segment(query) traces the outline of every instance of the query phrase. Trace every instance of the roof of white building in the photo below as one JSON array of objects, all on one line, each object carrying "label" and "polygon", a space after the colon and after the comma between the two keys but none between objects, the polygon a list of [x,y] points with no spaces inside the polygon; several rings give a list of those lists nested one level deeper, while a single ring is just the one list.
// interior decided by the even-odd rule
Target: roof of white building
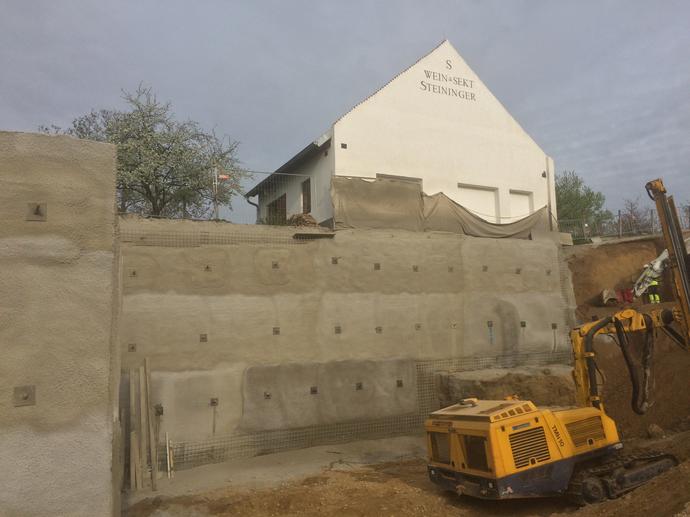
[{"label": "roof of white building", "polygon": [[[273,174],[288,174],[295,169],[295,167],[316,154],[321,150],[330,145],[330,139],[331,131],[329,130],[314,141],[309,143],[301,150],[273,172],[274,173],[260,182],[244,195],[247,197],[252,197],[258,194],[262,187],[270,181]],[[449,40],[445,39],[436,46],[413,63],[401,71],[384,84],[369,95],[353,106],[334,121],[330,128],[362,104],[366,102],[404,73],[413,67],[423,59],[435,51]]]},{"label": "roof of white building", "polygon": [[[432,54],[445,44],[449,45],[458,55],[457,51],[446,38],[437,45],[400,72],[344,113],[333,122],[327,132],[308,144],[301,150],[279,167],[270,175],[260,182],[244,195],[247,197],[252,197],[257,195],[261,189],[275,177],[274,175],[289,174],[294,174],[298,166],[311,158],[330,146],[334,126],[360,106],[374,97],[401,76],[413,68],[424,59]],[[515,121],[518,126],[520,125]]]}]

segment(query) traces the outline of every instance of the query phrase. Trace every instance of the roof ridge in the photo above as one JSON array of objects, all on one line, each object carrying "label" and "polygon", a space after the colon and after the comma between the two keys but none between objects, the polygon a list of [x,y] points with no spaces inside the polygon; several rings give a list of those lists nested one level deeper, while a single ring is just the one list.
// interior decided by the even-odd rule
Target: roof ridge
[{"label": "roof ridge", "polygon": [[350,113],[362,104],[366,102],[389,85],[406,72],[415,66],[421,61],[434,52],[446,42],[450,44],[449,39],[445,38],[432,49],[419,58],[413,63],[394,76],[384,84],[369,95],[353,106],[330,125],[333,126]]}]

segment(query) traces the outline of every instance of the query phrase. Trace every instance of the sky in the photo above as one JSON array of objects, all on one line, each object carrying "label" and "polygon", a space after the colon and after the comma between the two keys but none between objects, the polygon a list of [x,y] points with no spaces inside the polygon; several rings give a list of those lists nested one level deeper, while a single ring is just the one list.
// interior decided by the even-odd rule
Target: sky
[{"label": "sky", "polygon": [[[178,118],[196,120],[203,126],[240,142],[239,159],[250,170],[272,171],[321,134],[342,114],[447,38],[481,79],[546,153],[554,158],[557,171],[574,170],[594,189],[604,192],[609,209],[621,208],[624,200],[644,196],[644,182],[661,176],[679,203],[690,203],[690,1],[499,0],[463,1],[358,0],[336,1],[270,0],[237,1],[121,0],[116,2],[69,0],[0,0],[0,130],[35,131],[40,124],[68,126],[72,119],[95,108],[124,108],[122,90],[134,91],[140,83],[152,87],[161,100],[170,101]],[[253,209],[240,207],[237,213],[249,217]]]}]

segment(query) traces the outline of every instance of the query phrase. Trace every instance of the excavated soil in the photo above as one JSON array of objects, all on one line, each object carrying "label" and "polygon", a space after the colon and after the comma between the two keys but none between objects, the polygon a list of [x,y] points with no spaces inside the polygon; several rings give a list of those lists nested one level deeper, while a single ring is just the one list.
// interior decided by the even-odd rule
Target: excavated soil
[{"label": "excavated soil", "polygon": [[[642,266],[657,257],[664,249],[663,239],[659,238],[595,245],[581,245],[565,249],[568,259],[568,264],[571,272],[574,292],[578,307],[579,316],[585,316],[589,307],[598,305],[599,297],[603,289],[620,289],[632,287],[642,271]],[[664,289],[661,295],[667,297],[671,294]]]},{"label": "excavated soil", "polygon": [[682,350],[662,333],[656,340],[654,353],[651,398],[653,405],[645,415],[636,415],[631,408],[632,391],[630,380],[620,350],[614,342],[600,342],[595,345],[597,364],[606,379],[603,391],[603,398],[606,412],[617,422],[619,431],[624,438],[631,438],[645,436],[650,425],[654,424],[659,426],[666,432],[673,432],[690,428],[690,353]]},{"label": "excavated soil", "polygon": [[[645,415],[641,416],[634,413],[631,408],[631,383],[620,349],[613,340],[603,337],[595,341],[596,362],[604,378],[603,396],[606,410],[616,421],[621,434],[626,438],[645,436],[650,425],[654,423],[667,432],[687,429],[690,412],[690,353],[682,350],[662,332],[658,332],[655,341],[652,371],[652,397],[653,405]],[[602,307],[598,302],[598,296],[603,288],[623,289],[632,287],[644,264],[655,258],[665,248],[660,238],[607,244],[577,246],[570,249],[568,263],[571,271],[579,321],[588,321],[601,318],[626,307],[633,307],[642,312],[659,306],[644,305],[639,299],[635,303],[614,307]],[[638,360],[643,343],[642,336],[630,336],[630,342]],[[671,300],[670,279],[665,277],[662,286],[662,300]]]},{"label": "excavated soil", "polygon": [[511,369],[488,369],[472,371],[452,372],[438,372],[438,390],[441,407],[445,407],[456,403],[463,398],[474,397],[487,400],[494,399],[503,399],[507,396],[515,395],[524,400],[529,400],[539,406],[569,406],[574,404],[575,398],[575,390],[570,367],[562,365],[551,365],[542,367],[523,367]]}]

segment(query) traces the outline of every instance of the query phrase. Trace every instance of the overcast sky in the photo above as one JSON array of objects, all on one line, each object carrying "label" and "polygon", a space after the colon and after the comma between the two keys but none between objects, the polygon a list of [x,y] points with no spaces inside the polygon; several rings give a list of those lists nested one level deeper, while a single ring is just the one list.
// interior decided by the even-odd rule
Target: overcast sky
[{"label": "overcast sky", "polygon": [[241,142],[240,157],[247,168],[272,171],[330,126],[341,114],[447,38],[537,143],[555,159],[557,171],[575,170],[594,188],[604,192],[610,209],[619,209],[622,199],[643,195],[644,181],[661,175],[679,202],[690,201],[690,1],[664,1],[354,1],[141,1],[0,0],[0,129],[33,131],[41,124],[68,125],[74,117],[96,107],[122,108],[121,89],[134,90],[140,82],[153,87],[161,99],[171,101],[179,118],[189,118]]}]

